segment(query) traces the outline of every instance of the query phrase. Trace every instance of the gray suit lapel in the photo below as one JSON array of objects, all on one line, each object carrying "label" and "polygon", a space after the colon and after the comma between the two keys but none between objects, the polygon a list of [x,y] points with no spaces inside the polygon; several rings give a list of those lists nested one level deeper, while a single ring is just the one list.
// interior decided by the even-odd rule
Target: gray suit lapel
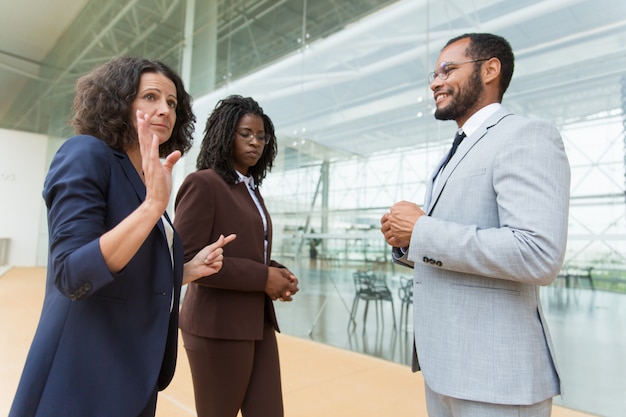
[{"label": "gray suit lapel", "polygon": [[431,198],[433,195],[433,190],[434,182],[436,175],[440,170],[442,165],[446,158],[445,154],[440,160],[436,167],[432,172],[428,180],[427,185],[426,194],[424,200],[424,211],[428,214],[430,210]]},{"label": "gray suit lapel", "polygon": [[439,170],[445,158],[445,154],[434,171],[430,181],[425,200],[426,214],[430,215],[436,204],[451,174],[457,166],[469,152],[487,133],[489,129],[497,124],[506,117],[512,114],[502,106],[501,109],[488,118],[474,133],[464,139],[459,146],[455,154],[443,170],[439,174],[436,184],[433,190],[434,180],[434,176]]}]

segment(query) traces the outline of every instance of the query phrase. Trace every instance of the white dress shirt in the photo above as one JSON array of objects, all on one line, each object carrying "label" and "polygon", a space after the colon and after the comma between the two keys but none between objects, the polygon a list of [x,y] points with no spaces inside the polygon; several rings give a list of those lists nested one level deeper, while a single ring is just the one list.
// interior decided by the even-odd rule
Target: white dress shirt
[{"label": "white dress shirt", "polygon": [[238,171],[236,171],[240,182],[246,183],[248,191],[250,195],[255,203],[260,214],[263,222],[265,239],[264,242],[264,258],[267,263],[268,234],[267,225],[267,219],[265,213],[255,192],[256,186],[253,178],[249,176],[245,176]]}]

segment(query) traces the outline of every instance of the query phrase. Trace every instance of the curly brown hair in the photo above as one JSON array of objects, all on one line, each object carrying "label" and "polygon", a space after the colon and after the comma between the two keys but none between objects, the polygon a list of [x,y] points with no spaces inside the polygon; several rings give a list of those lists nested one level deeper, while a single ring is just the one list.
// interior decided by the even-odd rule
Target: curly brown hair
[{"label": "curly brown hair", "polygon": [[98,138],[117,150],[124,151],[138,146],[138,134],[132,121],[134,116],[131,112],[131,105],[138,92],[141,75],[145,73],[160,73],[170,79],[175,85],[177,96],[176,120],[170,139],[160,146],[159,153],[162,158],[175,150],[180,150],[183,154],[191,148],[196,119],[192,110],[192,98],[185,90],[182,80],[177,73],[160,61],[136,57],[120,57],[110,60],[77,80],[76,93],[73,104],[73,116],[71,123],[77,134],[87,134]]},{"label": "curly brown hair", "polygon": [[219,101],[207,120],[203,138],[196,165],[198,170],[212,168],[229,184],[235,184],[238,179],[233,163],[233,152],[235,136],[238,122],[244,116],[249,114],[259,116],[263,121],[266,140],[262,155],[257,164],[249,168],[248,174],[253,178],[256,185],[260,185],[267,174],[271,169],[277,153],[277,143],[274,126],[271,120],[256,101],[249,97],[245,98],[239,95],[232,95]]}]

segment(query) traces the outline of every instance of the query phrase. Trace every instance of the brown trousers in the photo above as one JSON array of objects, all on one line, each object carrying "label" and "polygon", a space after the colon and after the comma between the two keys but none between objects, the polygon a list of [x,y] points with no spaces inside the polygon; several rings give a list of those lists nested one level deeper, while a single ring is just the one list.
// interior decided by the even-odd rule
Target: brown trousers
[{"label": "brown trousers", "polygon": [[240,409],[243,417],[280,417],[284,416],[278,350],[275,331],[272,326],[266,325],[264,329],[264,336],[262,340],[226,340],[201,337],[182,331],[182,336],[190,365],[193,382],[197,417],[236,417]]}]

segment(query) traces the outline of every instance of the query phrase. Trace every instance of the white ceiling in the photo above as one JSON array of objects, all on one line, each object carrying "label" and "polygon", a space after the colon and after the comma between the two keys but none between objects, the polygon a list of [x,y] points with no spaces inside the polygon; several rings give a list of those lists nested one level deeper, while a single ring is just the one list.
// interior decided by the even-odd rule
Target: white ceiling
[{"label": "white ceiling", "polygon": [[30,79],[37,79],[41,73],[41,63],[54,46],[57,41],[78,15],[88,1],[86,0],[0,0],[0,91],[2,91],[2,100],[0,100],[0,117],[6,113],[8,107]]}]

